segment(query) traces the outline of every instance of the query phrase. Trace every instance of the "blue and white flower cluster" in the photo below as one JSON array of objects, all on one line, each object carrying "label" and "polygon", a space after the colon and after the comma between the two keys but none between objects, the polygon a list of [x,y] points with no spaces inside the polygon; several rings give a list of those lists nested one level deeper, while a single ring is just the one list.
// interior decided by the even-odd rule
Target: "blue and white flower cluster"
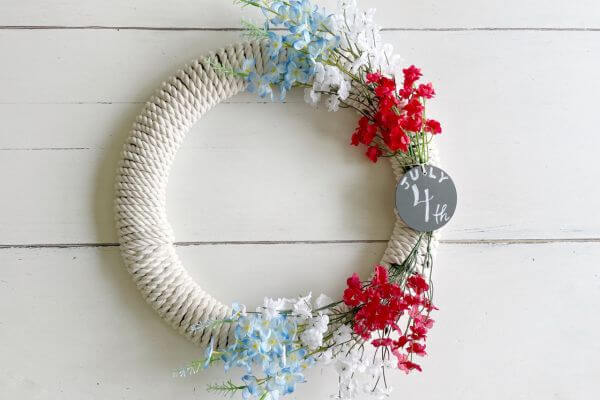
[{"label": "blue and white flower cluster", "polygon": [[[339,44],[340,38],[332,33],[333,15],[326,15],[324,10],[320,10],[308,0],[289,0],[285,1],[269,0],[239,0],[242,3],[259,6],[266,18],[265,27],[262,31],[269,44],[268,51],[269,60],[262,75],[257,72],[254,59],[246,60],[240,72],[245,76],[248,83],[248,91],[257,93],[261,97],[273,98],[273,88],[278,87],[280,100],[284,100],[287,93],[295,84],[307,85],[315,74],[315,63],[322,59],[327,58],[327,54]],[[271,28],[284,28],[283,32]]]},{"label": "blue and white flower cluster", "polygon": [[226,394],[241,392],[243,400],[276,400],[295,391],[297,384],[305,381],[305,371],[316,364],[333,366],[338,374],[338,394],[335,398],[353,400],[365,393],[381,400],[389,396],[391,387],[377,385],[383,377],[383,370],[396,368],[395,363],[374,357],[373,349],[365,348],[366,343],[357,341],[349,324],[334,322],[344,310],[335,308],[338,303],[323,294],[313,300],[310,294],[295,298],[265,298],[262,306],[258,307],[255,312],[247,312],[244,306],[234,304],[230,316],[223,320],[200,324],[200,328],[221,326],[216,322],[233,324],[234,342],[223,350],[215,350],[212,341],[204,353],[204,360],[192,366],[196,374],[196,366],[206,368],[214,362],[222,361],[226,372],[238,367],[244,372],[240,383],[235,383],[229,380],[224,383],[209,386],[210,391]]},{"label": "blue and white flower cluster", "polygon": [[[280,397],[294,392],[297,383],[305,382],[303,371],[313,365],[315,361],[313,357],[309,356],[306,348],[298,341],[298,331],[297,314],[279,312],[277,302],[270,299],[264,301],[268,307],[262,308],[262,312],[248,313],[238,306],[234,306],[230,321],[235,325],[234,332],[235,342],[219,353],[226,372],[234,367],[242,368],[246,373],[242,378],[244,385],[242,392],[243,399],[276,400]],[[208,365],[213,358],[213,350],[208,350],[206,357]],[[261,376],[257,376],[257,371],[261,371]]]},{"label": "blue and white flower cluster", "polygon": [[[337,111],[340,106],[356,108],[361,103],[360,94],[364,95],[366,87],[364,77],[368,71],[395,77],[398,82],[402,79],[402,59],[393,53],[393,46],[382,42],[380,33],[381,29],[374,21],[374,9],[363,11],[358,8],[355,0],[338,0],[338,7],[335,13],[329,14],[312,4],[310,0],[237,0],[243,4],[260,8],[266,19],[264,28],[247,23],[250,36],[268,40],[268,60],[261,74],[253,59],[246,60],[236,75],[245,77],[248,84],[247,89],[263,98],[267,97],[273,99],[275,87],[279,90],[279,99],[284,100],[288,91],[295,86],[305,87],[305,102],[315,106],[325,94],[327,108],[331,111]],[[359,96],[350,96],[354,90]]]}]

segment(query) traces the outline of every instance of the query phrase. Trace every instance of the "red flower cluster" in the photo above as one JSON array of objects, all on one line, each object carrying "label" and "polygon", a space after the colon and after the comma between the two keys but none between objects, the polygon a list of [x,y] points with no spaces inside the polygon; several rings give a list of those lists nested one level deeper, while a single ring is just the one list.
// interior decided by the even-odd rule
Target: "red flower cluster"
[{"label": "red flower cluster", "polygon": [[399,151],[406,153],[411,142],[411,133],[416,134],[424,132],[435,134],[441,133],[441,127],[438,121],[432,120],[424,120],[423,115],[425,109],[423,99],[430,99],[435,95],[435,91],[431,83],[416,85],[416,83],[421,76],[421,71],[413,66],[403,70],[404,80],[402,88],[398,91],[395,80],[384,76],[379,73],[370,73],[366,75],[366,83],[372,87],[377,101],[377,110],[374,115],[360,117],[359,123],[351,138],[351,144],[356,146],[363,144],[367,146],[366,156],[374,162],[383,154],[383,144],[392,153]]},{"label": "red flower cluster", "polygon": [[[343,294],[343,300],[346,305],[357,310],[354,316],[353,327],[354,332],[365,340],[370,340],[372,345],[378,348],[385,347],[397,358],[398,367],[408,373],[412,370],[422,370],[419,365],[411,361],[413,355],[426,356],[425,347],[426,334],[433,325],[434,320],[429,317],[429,313],[436,308],[431,303],[426,295],[430,286],[420,274],[414,274],[407,278],[405,291],[396,284],[389,281],[388,272],[385,267],[377,265],[373,277],[369,282],[363,284],[356,273],[347,279],[347,287]],[[408,328],[403,331],[399,324],[399,320],[404,314],[409,318]],[[375,331],[379,333],[378,338],[371,340],[372,335]],[[391,333],[396,333],[393,338]]]}]

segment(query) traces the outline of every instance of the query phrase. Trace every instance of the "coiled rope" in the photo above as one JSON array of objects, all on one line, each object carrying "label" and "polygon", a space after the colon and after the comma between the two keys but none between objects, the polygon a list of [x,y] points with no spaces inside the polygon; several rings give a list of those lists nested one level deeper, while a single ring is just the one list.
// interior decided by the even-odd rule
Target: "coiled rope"
[{"label": "coiled rope", "polygon": [[[178,258],[174,245],[174,235],[166,214],[166,190],[170,168],[175,156],[187,133],[195,122],[215,105],[235,95],[246,88],[244,80],[215,71],[213,67],[215,60],[225,67],[239,68],[246,58],[255,58],[257,71],[261,73],[267,58],[264,42],[244,42],[223,48],[185,66],[161,85],[136,119],[123,149],[116,179],[115,216],[121,253],[127,268],[145,299],[165,321],[196,344],[207,344],[215,335],[215,345],[219,347],[226,345],[230,334],[230,326],[224,325],[218,330],[197,328],[208,321],[227,317],[229,308],[204,291],[189,275]],[[397,216],[396,223],[382,259],[383,264],[402,262],[417,242],[419,234],[406,226]],[[402,177],[403,168],[391,157],[392,167],[397,180]]]}]

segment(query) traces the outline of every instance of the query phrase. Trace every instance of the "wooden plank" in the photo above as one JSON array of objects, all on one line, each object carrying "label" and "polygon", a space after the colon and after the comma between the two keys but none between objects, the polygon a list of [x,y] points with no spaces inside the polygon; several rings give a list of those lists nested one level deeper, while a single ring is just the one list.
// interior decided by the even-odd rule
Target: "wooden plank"
[{"label": "wooden plank", "polygon": [[[419,375],[394,374],[389,378],[398,395],[406,397],[503,400],[509,398],[597,398],[600,394],[597,373],[600,369],[600,349],[594,327],[600,324],[599,313],[589,312],[599,306],[600,282],[597,263],[600,247],[596,244],[545,244],[541,245],[477,246],[443,245],[435,268],[436,300],[441,309],[435,317],[437,323],[429,338],[428,357],[423,360],[424,372]],[[222,379],[223,373],[218,366],[186,381],[172,378],[171,370],[200,355],[199,351],[164,324],[143,301],[122,266],[116,248],[93,249],[71,248],[67,249],[3,249],[0,253],[0,339],[4,344],[0,369],[0,387],[7,398],[59,398],[67,400],[86,398],[137,398],[152,399],[200,397],[209,399],[218,398],[203,393],[207,383]],[[342,289],[344,277],[356,270],[365,274],[382,252],[380,244],[338,245],[208,246],[180,248],[179,253],[195,277],[226,302],[236,299],[256,305],[264,295],[293,295],[311,289],[316,293],[325,290],[333,296]],[[299,400],[325,397],[335,385],[333,372],[318,368],[308,373],[310,385],[300,385],[297,394]],[[267,274],[271,280],[258,280]]]},{"label": "wooden plank", "polygon": [[[217,107],[194,127],[175,162],[168,190],[168,212],[179,241],[326,240],[376,240],[388,238],[393,220],[393,177],[385,162],[373,166],[347,141],[356,119],[352,113],[329,114],[325,111],[314,111],[304,104],[225,104]],[[470,119],[473,112],[494,121],[494,111],[487,111],[473,102],[467,112],[454,104],[453,110],[441,111],[450,126],[440,139],[445,168],[453,174],[460,191],[460,205],[454,220],[444,233],[444,238],[457,240],[600,237],[600,215],[588,211],[589,199],[599,196],[597,186],[586,184],[596,179],[597,169],[589,166],[599,139],[590,131],[580,130],[588,146],[564,147],[562,133],[570,122],[583,127],[587,121],[571,120],[568,112],[560,119],[543,121],[542,111],[535,111],[535,99],[531,99],[531,115],[537,116],[528,122],[498,120],[486,133]],[[1,136],[0,168],[4,173],[4,196],[0,196],[0,208],[7,210],[0,225],[0,244],[115,242],[112,211],[113,181],[120,148],[139,105],[85,105],[0,105],[0,114],[10,134]],[[512,121],[523,124],[522,132],[508,138],[502,131],[511,131]],[[233,117],[244,122],[243,129],[225,123]],[[466,146],[477,149],[495,149],[465,152]],[[570,159],[568,168],[557,160]],[[598,118],[598,114],[588,114],[585,119]],[[20,119],[35,114],[36,118]]]},{"label": "wooden plank", "polygon": [[[210,51],[241,40],[239,33],[229,32],[85,31],[3,31],[0,35],[0,50],[3,55],[3,72],[0,76],[0,103],[96,103],[145,102],[162,81],[187,62]],[[489,106],[489,110],[511,103],[504,99],[519,94],[520,101],[543,100],[539,107],[551,104],[556,93],[561,93],[560,100],[568,107],[565,96],[576,96],[582,107],[589,107],[583,96],[589,90],[577,91],[597,84],[597,80],[591,79],[598,67],[599,32],[519,32],[491,31],[487,32],[385,32],[384,39],[393,45],[408,63],[415,63],[423,68],[427,78],[434,80],[439,89],[440,101],[451,102],[464,109],[463,102],[473,100],[469,105]],[[253,95],[237,100],[256,101]],[[555,79],[559,74],[566,74],[570,79]],[[521,94],[524,83],[528,89]]]},{"label": "wooden plank", "polygon": [[[125,2],[117,0],[98,1],[88,0],[65,0],[58,2],[36,2],[17,0],[4,0],[0,6],[0,25],[29,25],[87,26],[91,25],[112,26],[185,27],[219,28],[226,27],[239,27],[242,17],[261,21],[260,12],[251,8],[243,10],[231,0],[200,1],[196,0],[172,0],[168,2],[157,0],[134,0]],[[472,0],[457,0],[453,1],[433,0],[414,1],[402,0],[361,0],[358,4],[364,8],[374,7],[378,10],[377,20],[383,27],[391,28],[535,27],[561,27],[598,28],[599,6],[595,0],[581,0],[567,4],[558,0],[520,2],[516,0],[509,0],[501,2],[483,2]],[[327,8],[331,12],[335,11],[336,0],[321,0],[314,3]]]},{"label": "wooden plank", "polygon": [[[445,133],[439,139],[446,168],[453,173],[461,194],[459,209],[445,236],[450,239],[573,238],[599,237],[600,215],[589,210],[588,199],[598,197],[596,168],[590,164],[600,140],[589,128],[600,123],[593,96],[600,88],[596,75],[600,45],[594,33],[508,32],[397,32],[388,34],[395,44],[407,43],[406,58],[425,68],[426,77],[437,83],[438,99],[432,103],[432,113],[444,123]],[[171,69],[195,52],[194,45],[211,49],[218,41],[231,41],[215,33],[165,32],[52,32],[48,35],[39,32],[9,33],[0,37],[6,58],[6,74],[0,75],[2,90],[0,112],[3,124],[0,165],[5,173],[5,194],[0,201],[3,209],[10,210],[0,227],[0,243],[114,242],[112,222],[112,180],[121,143],[141,104],[119,104],[144,100]],[[243,240],[307,240],[386,239],[391,228],[392,193],[391,176],[384,166],[373,169],[346,143],[355,121],[351,114],[310,113],[307,105],[256,104],[254,96],[246,96],[229,105],[220,105],[196,126],[176,163],[169,191],[169,211],[180,241]],[[233,116],[246,122],[242,131],[225,123]],[[570,132],[578,132],[580,145],[567,143],[564,138]],[[195,171],[198,181],[189,182],[190,171]],[[298,94],[290,101],[302,102]],[[27,150],[53,148],[72,150]]]},{"label": "wooden plank", "polygon": [[[280,104],[261,105],[257,104],[236,105],[228,104],[217,108],[196,125],[175,163],[168,193],[168,211],[179,241],[266,240],[386,239],[393,224],[393,177],[389,167],[382,163],[372,167],[361,154],[347,143],[356,117],[349,113],[331,118],[327,111],[315,112],[315,118],[304,118],[310,106],[298,104],[295,108]],[[113,209],[113,181],[121,145],[127,132],[113,130],[114,137],[105,136],[114,123],[108,118],[99,125],[93,117],[88,132],[80,126],[66,132],[64,138],[89,135],[98,138],[97,147],[87,148],[84,142],[66,146],[66,150],[4,150],[0,159],[0,169],[7,171],[5,191],[14,195],[0,197],[0,206],[9,211],[0,226],[0,243],[53,243],[114,242]],[[63,110],[74,110],[70,115],[75,121],[87,121],[78,112],[88,113],[89,108],[109,108],[114,115],[122,111],[117,105],[67,105]],[[233,116],[247,122],[241,131],[238,126],[223,124]],[[270,108],[272,116],[265,120],[256,118],[256,114]]]}]

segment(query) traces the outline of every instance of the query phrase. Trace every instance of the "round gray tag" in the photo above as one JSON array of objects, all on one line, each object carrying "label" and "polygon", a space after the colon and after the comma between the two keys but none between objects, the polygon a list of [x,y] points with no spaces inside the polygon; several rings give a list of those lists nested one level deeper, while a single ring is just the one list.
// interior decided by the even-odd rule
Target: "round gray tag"
[{"label": "round gray tag", "polygon": [[449,175],[441,169],[430,165],[412,167],[399,182],[396,189],[396,209],[401,219],[410,227],[421,232],[431,232],[444,226],[452,217],[455,211],[457,202],[457,194],[455,185]]}]

